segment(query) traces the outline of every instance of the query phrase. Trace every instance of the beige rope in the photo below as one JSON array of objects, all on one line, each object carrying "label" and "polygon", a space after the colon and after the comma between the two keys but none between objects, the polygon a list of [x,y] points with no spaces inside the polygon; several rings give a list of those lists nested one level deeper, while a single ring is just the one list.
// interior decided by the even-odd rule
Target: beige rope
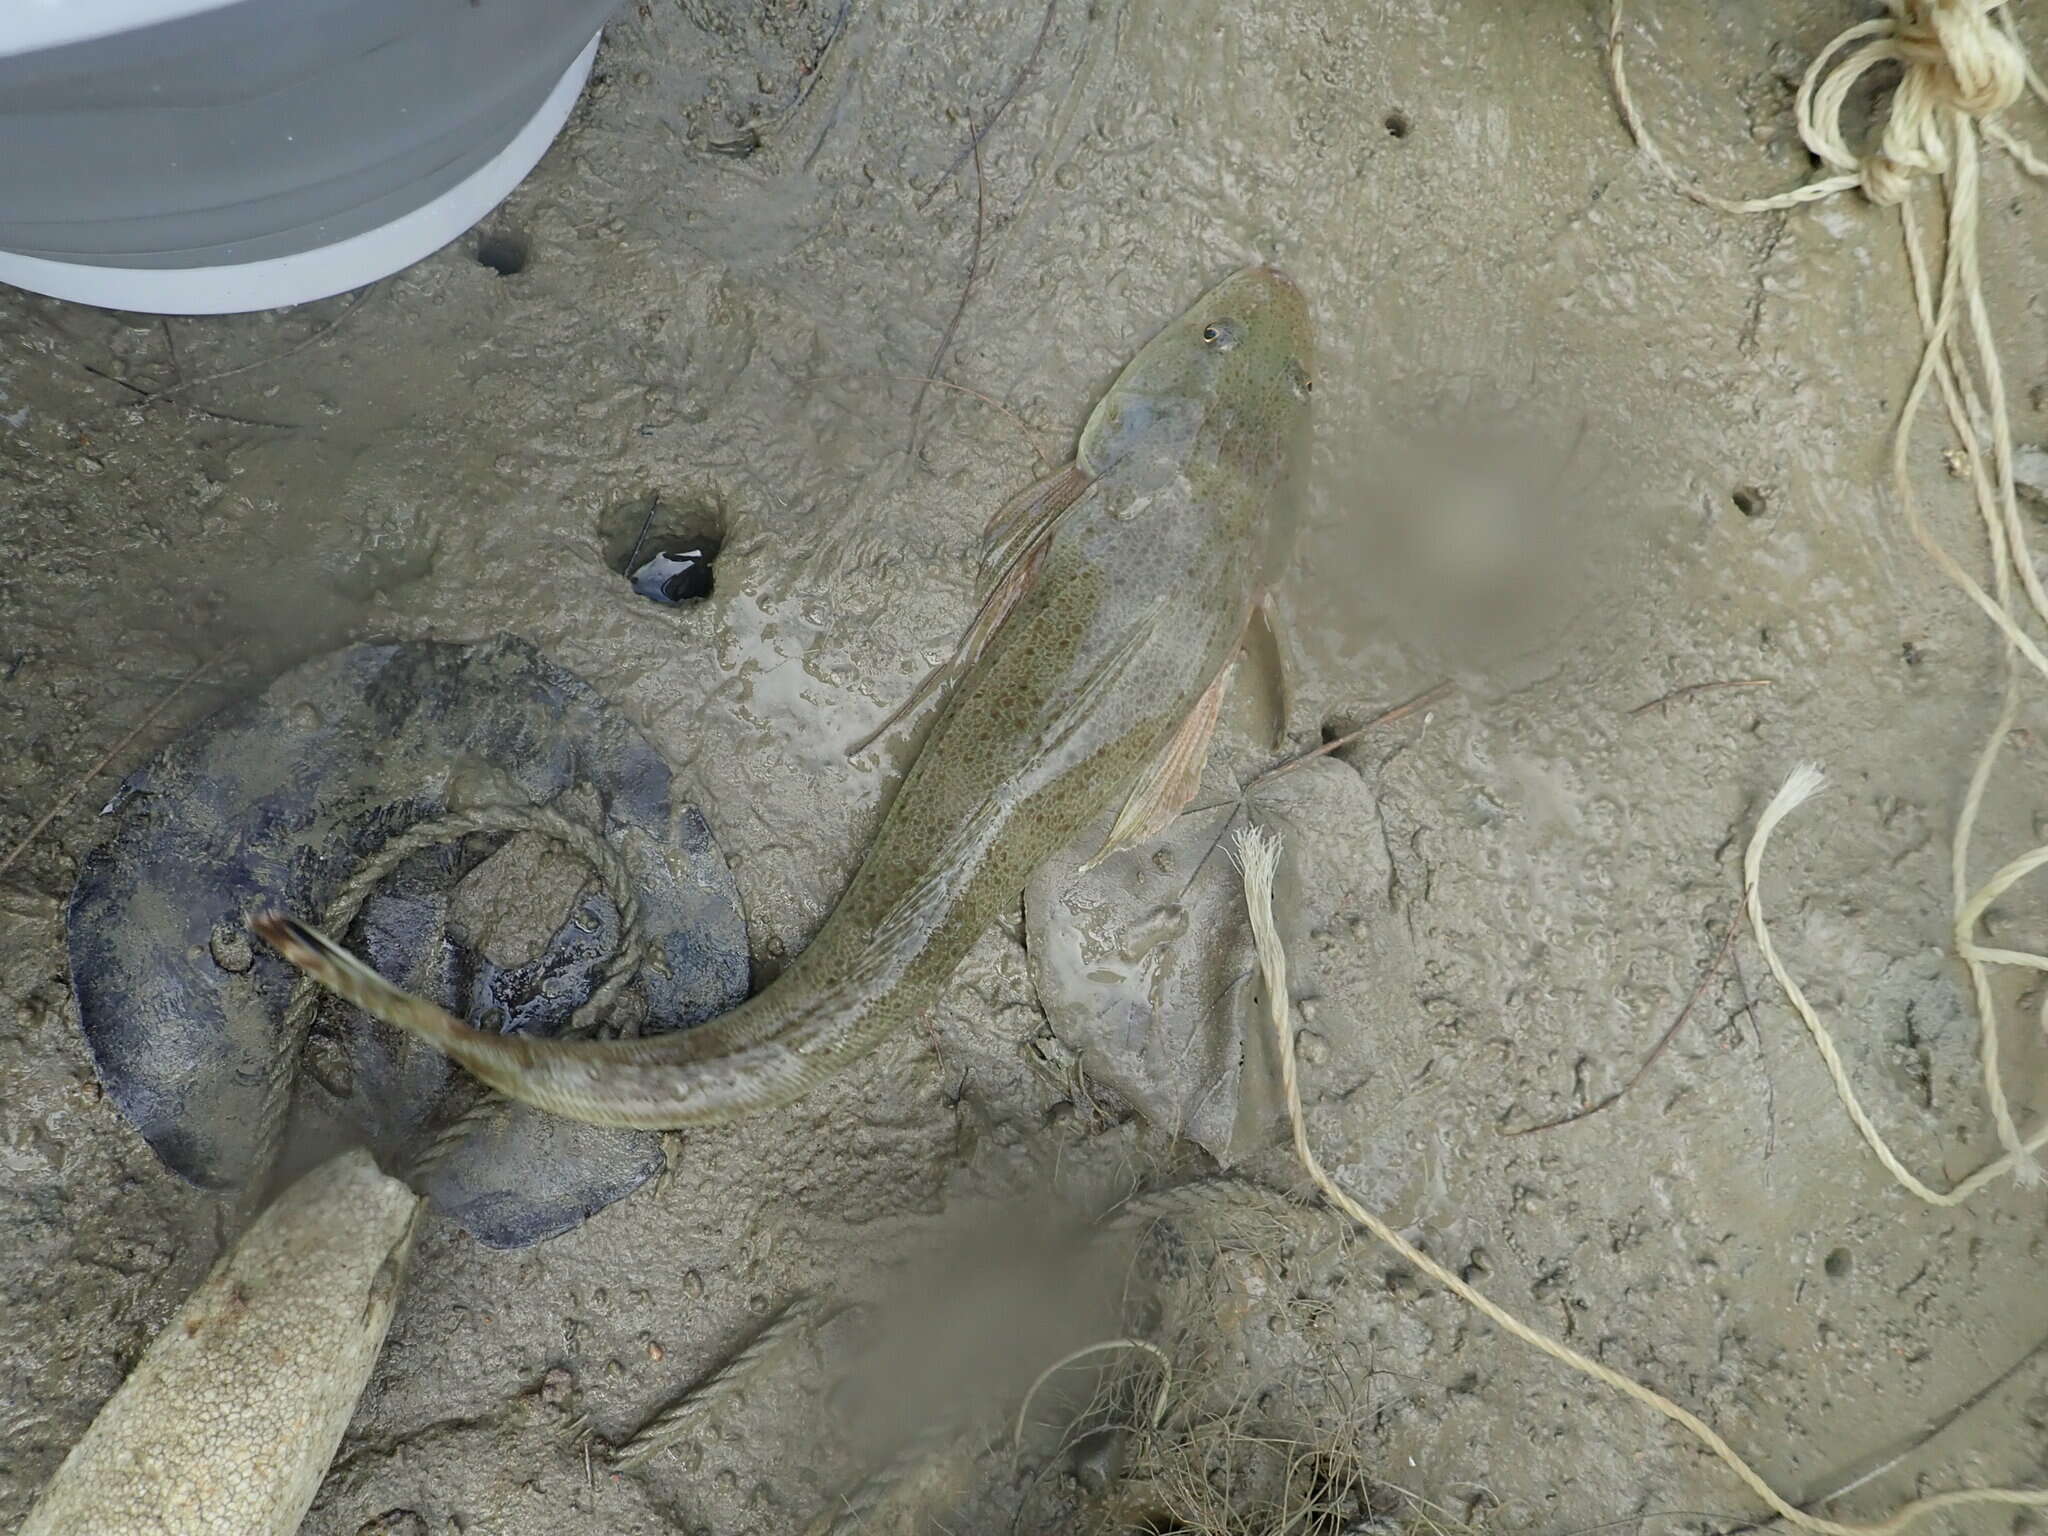
[{"label": "beige rope", "polygon": [[1288,987],[1288,962],[1273,914],[1273,885],[1281,848],[1277,836],[1253,827],[1240,832],[1235,843],[1269,1014],[1296,1157],[1318,1189],[1340,1211],[1503,1330],[1554,1359],[1656,1411],[1692,1434],[1780,1517],[1805,1530],[1836,1536],[1884,1536],[1939,1510],[1978,1504],[2048,1508],[2048,1490],[1998,1489],[1955,1490],[1909,1501],[1884,1520],[1872,1523],[1841,1522],[1809,1514],[1783,1497],[1708,1424],[1684,1407],[1518,1320],[1414,1245],[1346,1193],[1322,1167],[1308,1139],[1301,1097]]},{"label": "beige rope", "polygon": [[[1650,135],[1628,85],[1623,54],[1624,0],[1614,0],[1609,17],[1606,61],[1625,125],[1642,150],[1682,193],[1719,212],[1754,213],[1788,209],[1860,188],[1872,202],[1887,206],[1903,201],[1915,177],[1946,174],[1950,164],[1948,133],[1954,118],[1982,119],[2011,107],[2031,86],[2048,99],[2002,11],[2005,0],[1887,0],[1887,15],[1849,26],[1815,57],[1803,76],[1794,100],[1798,131],[1806,148],[1832,171],[1779,194],[1729,199],[1684,180]],[[1859,156],[1848,144],[1843,128],[1843,108],[1854,87],[1872,71],[1894,63],[1903,69],[1877,147]],[[2001,148],[2011,139],[2015,158],[2032,171],[2033,152],[1997,126]]]},{"label": "beige rope", "polygon": [[[1769,804],[1751,836],[1744,858],[1745,901],[1751,925],[1763,958],[1816,1045],[1846,1111],[1878,1159],[1902,1186],[1929,1205],[1958,1206],[1986,1185],[2048,1144],[2048,1126],[1945,1191],[1930,1187],[1904,1166],[1872,1121],[1853,1088],[1832,1037],[1781,960],[1766,924],[1761,893],[1762,861],[1772,833],[1786,816],[1825,786],[1819,768],[1804,764],[1794,770]],[[2048,861],[2048,848],[2040,848],[2001,870],[1964,910],[1972,925],[1985,907],[2024,874]],[[2048,970],[2048,958],[2016,955],[2009,961]],[[2005,956],[2007,951],[1983,951],[1986,958]]]},{"label": "beige rope", "polygon": [[[345,933],[377,886],[403,862],[419,852],[475,833],[533,831],[580,857],[588,863],[621,916],[621,940],[598,987],[579,1011],[579,1016],[601,1017],[637,973],[646,949],[635,886],[629,866],[600,834],[545,805],[491,804],[418,823],[388,841],[358,867],[325,907],[319,923],[328,932]],[[284,1014],[286,1026],[309,1024],[323,992],[317,983],[302,973]]]},{"label": "beige rope", "polygon": [[658,1412],[614,1452],[614,1464],[627,1468],[639,1467],[703,1427],[706,1412],[731,1402],[797,1345],[807,1340],[829,1315],[824,1297],[814,1294],[799,1294],[791,1299],[713,1372],[696,1382]]},{"label": "beige rope", "polygon": [[[1629,87],[1623,55],[1623,3],[1614,0],[1607,39],[1608,66],[1621,116],[1644,153],[1687,197],[1721,211],[1747,213],[1785,209],[1859,188],[1874,204],[1898,206],[1922,343],[1921,358],[1894,429],[1891,462],[1894,490],[1911,533],[1944,575],[1990,619],[2003,637],[2007,676],[1999,712],[1971,773],[1951,849],[1953,939],[1979,1020],[1979,1056],[1986,1101],[2006,1158],[1991,1166],[2031,1186],[2041,1171],[2014,1118],[2002,1078],[1993,964],[2048,970],[2048,956],[1979,945],[1975,926],[1989,900],[1969,882],[1970,851],[1997,760],[2020,708],[2021,661],[2048,680],[2048,655],[2024,626],[2048,621],[2048,597],[2033,560],[2013,484],[2011,417],[1978,264],[1982,139],[2007,152],[2028,174],[2048,179],[2048,162],[1996,119],[2029,92],[2048,103],[2048,87],[2020,47],[2005,0],[1887,0],[1886,14],[1848,27],[1811,62],[1794,99],[1799,137],[1830,172],[1786,192],[1748,200],[1720,197],[1683,180],[1649,134]],[[1985,533],[1994,580],[1988,593],[1928,529],[1910,471],[1910,434],[1931,387],[1941,396]],[[1875,146],[1859,156],[1846,142],[1842,108],[1853,87],[1872,71],[1892,64],[1903,71]],[[1935,182],[1947,202],[1943,259],[1937,282],[1911,195],[1918,180]],[[1906,1173],[1888,1152],[1824,1048],[1845,1106],[1887,1168],[1918,1198],[1954,1203]],[[1760,943],[1768,942],[1751,878],[1751,915]],[[2004,867],[2039,867],[2030,854]],[[2027,601],[2015,602],[2015,574]],[[1802,1009],[1811,1034],[1817,1023]]]}]

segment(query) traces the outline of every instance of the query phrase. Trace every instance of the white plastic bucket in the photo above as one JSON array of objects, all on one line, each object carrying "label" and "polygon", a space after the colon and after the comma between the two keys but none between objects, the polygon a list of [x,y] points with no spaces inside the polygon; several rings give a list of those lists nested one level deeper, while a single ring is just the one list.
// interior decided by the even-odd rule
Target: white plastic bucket
[{"label": "white plastic bucket", "polygon": [[586,81],[609,0],[160,0],[14,0],[0,38],[0,282],[78,302],[145,313],[225,314],[297,304],[364,285],[424,258],[479,222],[530,172],[560,131]]}]

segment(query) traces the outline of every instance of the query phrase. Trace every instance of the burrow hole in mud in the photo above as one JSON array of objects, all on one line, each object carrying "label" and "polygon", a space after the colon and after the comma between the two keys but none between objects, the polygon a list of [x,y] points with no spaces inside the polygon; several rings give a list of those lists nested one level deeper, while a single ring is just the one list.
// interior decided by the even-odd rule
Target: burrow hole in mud
[{"label": "burrow hole in mud", "polygon": [[1740,486],[1731,493],[1731,500],[1736,509],[1747,518],[1761,518],[1769,510],[1769,498],[1761,488],[1754,486]]},{"label": "burrow hole in mud", "polygon": [[530,256],[530,242],[524,234],[514,229],[501,227],[480,232],[475,246],[475,261],[501,277],[509,277],[524,271]]},{"label": "burrow hole in mud", "polygon": [[1848,1275],[1853,1267],[1853,1257],[1846,1247],[1837,1247],[1828,1253],[1823,1262],[1824,1273],[1831,1279],[1839,1279]]},{"label": "burrow hole in mud", "polygon": [[653,489],[613,500],[600,516],[597,533],[606,566],[626,581],[634,594],[668,606],[710,597],[714,586],[714,566],[724,541],[725,519],[722,505],[713,497],[694,495],[671,498]]},{"label": "burrow hole in mud", "polygon": [[1407,114],[1397,111],[1387,113],[1383,120],[1383,128],[1392,139],[1401,140],[1407,138],[1411,131],[1411,124]]}]

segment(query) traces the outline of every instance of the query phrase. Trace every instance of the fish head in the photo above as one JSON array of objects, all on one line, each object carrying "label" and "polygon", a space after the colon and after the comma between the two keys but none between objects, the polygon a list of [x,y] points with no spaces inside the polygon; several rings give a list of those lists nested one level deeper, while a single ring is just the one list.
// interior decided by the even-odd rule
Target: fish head
[{"label": "fish head", "polygon": [[1298,287],[1276,267],[1245,267],[1224,280],[1153,337],[1130,361],[1098,404],[1082,433],[1077,460],[1092,477],[1119,471],[1138,478],[1182,472],[1196,478],[1218,469],[1268,487],[1286,472],[1306,427],[1313,388],[1313,338],[1306,300]]}]

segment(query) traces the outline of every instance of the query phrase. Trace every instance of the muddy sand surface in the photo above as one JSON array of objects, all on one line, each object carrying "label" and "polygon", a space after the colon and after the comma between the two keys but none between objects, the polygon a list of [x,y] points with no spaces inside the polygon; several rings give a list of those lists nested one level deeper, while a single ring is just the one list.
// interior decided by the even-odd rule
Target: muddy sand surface
[{"label": "muddy sand surface", "polygon": [[[0,842],[10,844],[204,658],[217,657],[0,879],[0,1522],[10,1524],[218,1250],[219,1203],[172,1179],[97,1091],[71,1012],[60,908],[116,776],[209,709],[352,637],[526,638],[621,707],[672,764],[738,878],[758,986],[806,942],[842,889],[916,740],[846,758],[967,621],[980,523],[1071,436],[1132,348],[1235,264],[1277,261],[1309,292],[1322,348],[1305,535],[1286,590],[1298,651],[1294,752],[1451,678],[1454,692],[1288,781],[1294,930],[1312,1136],[1357,1197],[1513,1309],[1704,1413],[1795,1498],[1825,1493],[1914,1442],[2048,1334],[2041,1193],[2002,1184],[1960,1211],[1914,1203],[1874,1165],[1745,936],[1667,1052],[1615,1106],[1570,1127],[1506,1137],[1617,1088],[1695,986],[1734,911],[1748,826],[1795,761],[1823,761],[1835,786],[1782,831],[1768,881],[1782,948],[1842,1037],[1852,1072],[1910,1166],[1953,1179],[1993,1150],[1958,973],[1946,956],[1949,831],[2000,675],[1990,630],[1926,563],[1881,486],[1887,432],[1916,358],[1896,217],[1858,202],[1734,219],[1676,198],[1623,136],[1599,64],[1602,13],[1583,1],[1060,0],[1038,7],[645,0],[615,21],[565,136],[484,231],[368,291],[277,314],[166,323],[0,294]],[[1075,983],[1049,1019],[1023,912],[977,948],[932,1021],[786,1112],[685,1138],[674,1173],[542,1247],[494,1252],[438,1220],[424,1234],[389,1342],[308,1532],[792,1532],[932,1416],[999,1420],[1044,1363],[1116,1332],[1125,1271],[1067,1232],[1132,1189],[1202,1173],[1207,1157],[1074,1069]],[[1314,1217],[1267,1241],[1192,1246],[1213,1362],[1273,1414],[1341,1415],[1383,1479],[1489,1528],[1554,1534],[1652,1515],[1651,1529],[1719,1528],[1753,1510],[1721,1468],[1656,1419],[1506,1340],[1367,1241]],[[1643,4],[1637,89],[1682,162],[1730,192],[1789,186],[1807,172],[1789,112],[1797,71],[1858,9],[1830,0]],[[2041,1356],[1834,1509],[1875,1516],[1916,1491],[2048,1476],[2048,1356]],[[870,1302],[640,1474],[610,1471],[600,1449],[723,1358],[790,1295]],[[1998,160],[1988,170],[1985,264],[2025,443],[2048,440],[2045,204]],[[1006,1438],[926,1480],[932,1530],[1071,1528],[1055,1421],[1014,1464]],[[720,539],[712,597],[673,609],[636,598],[614,566],[652,510],[651,537]],[[1988,869],[2034,841],[2043,718],[2030,704],[1979,844]],[[1241,668],[1200,805],[1274,764],[1270,692]],[[1929,429],[1913,457],[1939,528],[1973,552],[1970,507]],[[1996,932],[2038,944],[2048,910],[2024,885],[2001,903]],[[2007,1080],[2038,1106],[2042,1049],[2018,1043]],[[1242,1169],[1296,1187],[1284,1150],[1253,1150]],[[1200,923],[1237,922],[1231,900],[1190,898]],[[1985,1533],[2031,1528],[1996,1512],[1950,1522]]]}]

